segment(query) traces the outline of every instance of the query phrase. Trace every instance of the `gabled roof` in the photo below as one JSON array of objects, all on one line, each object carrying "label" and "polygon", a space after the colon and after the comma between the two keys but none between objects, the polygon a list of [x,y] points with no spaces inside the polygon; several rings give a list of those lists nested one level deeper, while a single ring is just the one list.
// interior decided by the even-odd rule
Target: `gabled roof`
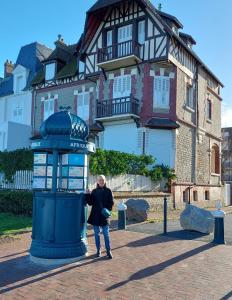
[{"label": "gabled roof", "polygon": [[68,45],[59,43],[53,52],[44,60],[43,61],[44,63],[47,62],[55,60],[63,61],[61,62],[65,63],[69,62],[72,58],[72,57],[76,51],[76,48],[77,44],[72,45]]},{"label": "gabled roof", "polygon": [[166,19],[172,22],[179,28],[183,28],[183,26],[181,22],[174,16],[163,12],[164,11],[156,10],[156,11],[166,22]]},{"label": "gabled roof", "polygon": [[[169,14],[163,12],[155,8],[155,6],[148,0],[137,0],[143,6],[149,8],[163,25],[166,31],[170,36],[178,41],[198,62],[223,88],[223,84],[221,82],[213,73],[202,61],[193,50],[189,48],[182,38],[180,37],[171,29],[170,24],[167,20],[174,22],[178,28],[183,28],[182,24],[176,17]],[[95,32],[96,28],[101,24],[101,18],[100,14],[103,10],[103,14],[107,8],[115,4],[122,2],[124,0],[98,0],[87,12],[87,14],[83,36],[84,36],[82,43],[81,51],[85,51],[88,44],[91,40]],[[195,41],[192,37],[192,41],[196,42]],[[129,0],[127,1],[133,1]]]},{"label": "gabled roof", "polygon": [[[80,40],[77,44],[67,45],[58,41],[58,42],[54,43],[56,44],[56,48],[55,49],[48,58],[43,61],[43,63],[47,63],[50,61],[60,61],[63,63],[63,67],[59,70],[54,79],[60,79],[75,76],[78,70],[77,69],[77,54],[76,56],[77,51],[80,47],[79,42],[80,44]],[[42,84],[45,80],[45,71],[43,67],[40,72],[35,76],[31,83],[31,85]]]},{"label": "gabled roof", "polygon": [[90,13],[103,8],[108,7],[114,4],[121,2],[121,0],[99,0],[86,12],[89,13]]},{"label": "gabled roof", "polygon": [[[45,59],[49,55],[51,54],[52,50],[45,46],[37,42],[33,42],[33,43],[23,46],[20,50],[14,68],[15,68],[20,65],[24,67],[28,70],[29,70],[29,75],[27,81],[26,87],[23,89],[25,90],[29,88],[32,80],[38,72],[41,69],[42,65],[41,61]],[[13,94],[13,75],[9,75],[11,76],[5,78],[1,81],[0,82],[0,97],[2,97],[8,95]]]},{"label": "gabled roof", "polygon": [[179,35],[184,41],[188,40],[192,43],[190,44],[196,45],[196,41],[195,40],[191,35],[181,32],[180,31]]}]

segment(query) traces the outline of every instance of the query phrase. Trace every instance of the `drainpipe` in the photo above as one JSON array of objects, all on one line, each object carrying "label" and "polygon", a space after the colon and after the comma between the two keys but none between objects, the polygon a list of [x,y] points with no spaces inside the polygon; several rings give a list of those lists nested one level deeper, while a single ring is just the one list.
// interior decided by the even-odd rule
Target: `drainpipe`
[{"label": "drainpipe", "polygon": [[199,101],[198,97],[199,93],[198,94],[199,82],[199,68],[201,65],[197,63],[195,79],[195,102],[196,100],[195,106],[196,110],[196,126],[195,143],[195,154],[194,171],[194,182],[196,185],[197,181],[197,157],[198,159],[197,150],[198,138],[199,120]]}]

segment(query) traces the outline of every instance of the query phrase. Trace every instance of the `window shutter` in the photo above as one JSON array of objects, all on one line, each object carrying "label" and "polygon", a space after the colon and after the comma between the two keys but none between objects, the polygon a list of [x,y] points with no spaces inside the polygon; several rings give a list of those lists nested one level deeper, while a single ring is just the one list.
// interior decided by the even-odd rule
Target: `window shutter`
[{"label": "window shutter", "polygon": [[117,98],[118,92],[118,79],[120,78],[116,77],[114,78],[113,89],[113,98]]},{"label": "window shutter", "polygon": [[163,107],[167,107],[169,106],[169,102],[170,86],[170,79],[168,78],[163,77],[163,90],[162,101],[162,105]]},{"label": "window shutter", "polygon": [[82,112],[83,104],[83,94],[78,94],[77,99],[77,115],[80,117],[82,117],[82,113],[84,112]]},{"label": "window shutter", "polygon": [[154,80],[154,99],[153,104],[154,108],[167,108],[169,107],[170,93],[170,79],[166,77],[161,76],[157,76]]},{"label": "window shutter", "polygon": [[155,77],[154,84],[154,107],[160,107],[161,103],[162,96],[161,85],[161,79],[159,77]]},{"label": "window shutter", "polygon": [[143,142],[143,129],[141,128],[139,128],[137,132],[137,143],[138,153],[142,154]]},{"label": "window shutter", "polygon": [[84,96],[84,102],[83,111],[84,109],[83,114],[83,119],[86,120],[84,121],[89,120],[89,93],[85,93]]},{"label": "window shutter", "polygon": [[145,134],[145,152],[147,155],[150,151],[150,130],[148,129],[146,129]]}]

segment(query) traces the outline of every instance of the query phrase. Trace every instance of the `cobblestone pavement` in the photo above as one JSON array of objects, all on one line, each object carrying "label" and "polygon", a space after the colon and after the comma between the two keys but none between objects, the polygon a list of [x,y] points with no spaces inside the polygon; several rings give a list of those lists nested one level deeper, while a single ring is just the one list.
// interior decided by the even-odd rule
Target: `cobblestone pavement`
[{"label": "cobblestone pavement", "polygon": [[[179,219],[175,221],[169,221],[167,222],[167,226],[168,236],[177,239],[193,240],[197,240],[207,242],[212,242],[214,238],[214,234],[212,233],[208,235],[209,234],[202,234],[197,232],[191,231],[186,231],[181,228]],[[140,232],[148,234],[157,235],[164,233],[163,232],[163,223],[144,223],[142,224],[134,224],[128,227],[128,230],[136,232]],[[225,216],[224,230],[225,234],[225,240],[227,245],[232,245],[232,214],[230,213]]]},{"label": "cobblestone pavement", "polygon": [[43,300],[48,299],[94,299],[138,299],[142,300],[151,299],[203,299],[207,300],[216,299],[232,299],[232,246],[216,245],[207,242],[188,240],[180,240],[168,237],[149,235],[141,232],[121,231],[112,231],[111,236],[114,256],[113,260],[109,260],[104,257],[97,259],[93,257],[94,245],[92,231],[90,231],[89,243],[90,247],[90,256],[86,259],[79,262],[55,268],[41,267],[34,264],[29,261],[27,250],[30,244],[30,234],[23,234],[13,241],[8,241],[0,244],[0,299],[26,299],[30,300],[39,299]]}]

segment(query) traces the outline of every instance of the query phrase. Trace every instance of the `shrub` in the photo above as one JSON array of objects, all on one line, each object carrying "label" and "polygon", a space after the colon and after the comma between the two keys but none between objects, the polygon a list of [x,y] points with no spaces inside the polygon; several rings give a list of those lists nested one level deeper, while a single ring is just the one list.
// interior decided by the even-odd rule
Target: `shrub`
[{"label": "shrub", "polygon": [[0,171],[2,171],[5,175],[5,177],[9,182],[12,181],[12,177],[15,173],[16,171],[21,170],[32,170],[33,168],[33,154],[31,150],[25,149],[21,149],[13,151],[6,152],[8,151],[0,152]]},{"label": "shrub", "polygon": [[29,191],[19,191],[4,190],[0,191],[0,212],[7,212],[19,215],[26,215],[31,216],[32,214],[33,192]]},{"label": "shrub", "polygon": [[95,175],[102,174],[107,175],[112,175],[112,176],[124,174],[148,175],[149,171],[148,166],[154,164],[155,160],[152,156],[144,155],[140,155],[130,154],[118,151],[108,150],[97,149],[96,153],[92,154],[90,158],[90,170],[91,174]]}]

